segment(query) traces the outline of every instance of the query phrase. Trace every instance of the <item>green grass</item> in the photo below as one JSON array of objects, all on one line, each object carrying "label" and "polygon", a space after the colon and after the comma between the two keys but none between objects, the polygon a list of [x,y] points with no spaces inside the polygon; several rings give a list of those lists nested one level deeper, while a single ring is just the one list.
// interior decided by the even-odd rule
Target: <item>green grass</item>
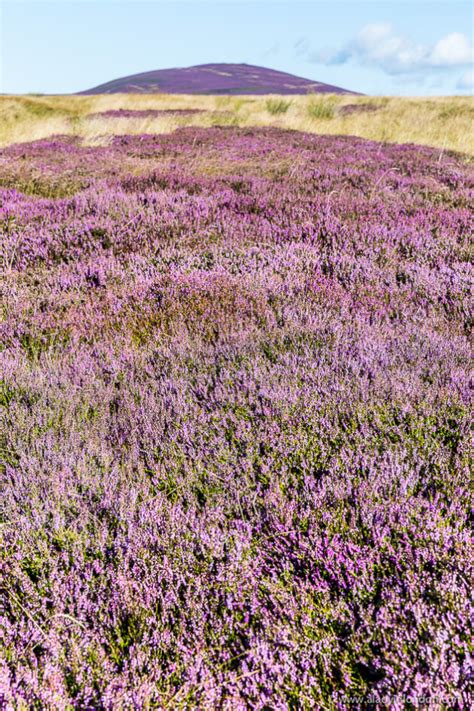
[{"label": "green grass", "polygon": [[267,112],[273,115],[285,114],[288,110],[291,105],[292,101],[287,101],[283,99],[268,99],[265,104]]},{"label": "green grass", "polygon": [[307,105],[307,111],[308,115],[311,119],[315,119],[319,120],[321,119],[326,120],[333,119],[335,116],[336,108],[333,102],[326,99],[314,99]]}]

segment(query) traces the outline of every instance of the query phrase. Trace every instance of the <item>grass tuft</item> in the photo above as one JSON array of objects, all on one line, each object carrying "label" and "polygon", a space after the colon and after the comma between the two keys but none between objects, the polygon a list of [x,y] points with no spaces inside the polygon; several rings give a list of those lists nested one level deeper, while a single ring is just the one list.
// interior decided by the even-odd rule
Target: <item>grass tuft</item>
[{"label": "grass tuft", "polygon": [[292,101],[287,101],[283,99],[268,99],[265,104],[267,112],[272,115],[276,115],[285,114],[288,110],[291,105]]},{"label": "grass tuft", "polygon": [[307,111],[308,115],[311,119],[315,119],[320,120],[320,119],[327,120],[334,118],[336,112],[334,103],[324,99],[313,100],[307,105]]}]

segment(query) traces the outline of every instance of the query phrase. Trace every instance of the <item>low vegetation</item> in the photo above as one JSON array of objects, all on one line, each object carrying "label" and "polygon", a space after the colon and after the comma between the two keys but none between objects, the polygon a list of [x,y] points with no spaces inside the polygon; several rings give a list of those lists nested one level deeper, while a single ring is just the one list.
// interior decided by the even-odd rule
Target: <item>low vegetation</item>
[{"label": "low vegetation", "polygon": [[[124,95],[115,94],[94,96],[6,96],[0,97],[0,146],[20,142],[35,140],[59,134],[76,135],[89,144],[105,143],[112,135],[139,134],[163,134],[185,125],[209,127],[216,125],[233,125],[242,127],[275,126],[314,133],[353,135],[384,142],[413,143],[435,146],[443,152],[453,150],[474,156],[474,141],[472,127],[474,119],[474,98],[468,97],[409,98],[363,97],[332,95],[293,96],[290,100],[285,97],[230,96]],[[197,114],[179,114],[143,115],[143,111],[167,111],[171,110],[201,109]],[[135,117],[113,113],[121,110],[127,112],[135,110],[142,112]],[[359,110],[346,109],[347,107],[366,107]],[[106,112],[113,112],[110,116],[98,115]]]},{"label": "low vegetation", "polygon": [[[470,463],[473,171],[463,158],[432,148],[380,144],[359,138],[321,136],[320,126],[353,131],[358,114],[344,119],[311,119],[312,134],[267,128],[183,128],[171,134],[108,137],[107,145],[89,146],[70,134],[0,150],[0,468],[0,706],[11,709],[347,709],[361,696],[365,707],[418,707],[422,697],[438,708],[470,707],[472,628],[472,492],[469,488]],[[128,106],[126,97],[73,98],[3,99],[21,117],[3,138],[69,130],[90,142],[109,130],[107,120],[85,116]],[[438,117],[450,101],[376,101],[381,109],[369,117],[376,134],[380,114],[390,136],[420,135],[444,145],[440,122],[461,127],[466,100],[451,100],[457,116],[411,128],[405,117]],[[176,100],[176,108],[204,108],[268,121],[264,102],[204,99]],[[120,116],[111,118],[111,127],[162,129],[177,116],[147,123]],[[307,125],[306,98],[276,119]],[[141,110],[170,106],[171,99],[140,97]]]},{"label": "low vegetation", "polygon": [[312,99],[307,105],[307,112],[310,119],[323,120],[334,119],[336,112],[336,106],[334,101],[326,98],[319,98],[317,99]]},{"label": "low vegetation", "polygon": [[279,98],[267,99],[265,106],[268,112],[273,115],[285,114],[288,110],[291,105],[291,101]]}]

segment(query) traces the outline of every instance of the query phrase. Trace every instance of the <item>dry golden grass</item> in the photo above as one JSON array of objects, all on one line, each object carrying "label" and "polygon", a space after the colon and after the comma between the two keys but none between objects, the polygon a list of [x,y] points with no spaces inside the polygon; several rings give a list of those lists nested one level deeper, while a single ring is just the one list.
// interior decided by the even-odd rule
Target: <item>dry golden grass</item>
[{"label": "dry golden grass", "polygon": [[[215,125],[258,126],[274,126],[324,134],[354,135],[383,142],[414,143],[429,145],[445,150],[455,150],[474,157],[474,97],[399,98],[395,97],[362,97],[326,95],[280,97],[169,95],[128,95],[114,94],[93,96],[0,96],[0,146],[39,139],[59,134],[78,135],[88,144],[105,143],[114,135],[169,132],[182,125],[210,126]],[[155,117],[88,117],[88,115],[115,109],[189,109],[202,109],[206,112],[183,116],[176,115]],[[374,106],[377,110],[362,110],[344,114],[340,108],[349,104]],[[283,111],[274,109],[279,100],[288,105]]]}]

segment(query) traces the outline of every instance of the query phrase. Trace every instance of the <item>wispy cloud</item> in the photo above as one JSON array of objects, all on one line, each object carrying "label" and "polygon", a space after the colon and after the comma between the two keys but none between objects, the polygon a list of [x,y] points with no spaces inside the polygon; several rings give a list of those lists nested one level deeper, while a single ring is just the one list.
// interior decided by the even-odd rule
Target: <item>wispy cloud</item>
[{"label": "wispy cloud", "polygon": [[301,37],[295,42],[294,47],[295,53],[297,57],[305,57],[309,54],[311,54],[312,50],[310,42],[307,37]]},{"label": "wispy cloud", "polygon": [[374,23],[366,26],[351,40],[339,48],[324,48],[317,51],[309,47],[309,42],[302,37],[295,49],[304,55],[310,62],[329,64],[343,64],[352,62],[381,69],[390,75],[407,75],[428,70],[437,71],[472,66],[474,59],[474,48],[468,37],[458,32],[447,34],[432,45],[418,43],[409,36],[398,33],[393,26],[387,23]]},{"label": "wispy cloud", "polygon": [[463,90],[467,89],[474,90],[474,69],[470,69],[465,72],[460,78],[457,84],[457,88]]},{"label": "wispy cloud", "polygon": [[280,52],[281,48],[279,43],[276,43],[266,49],[261,55],[264,58],[272,57],[278,55]]}]

